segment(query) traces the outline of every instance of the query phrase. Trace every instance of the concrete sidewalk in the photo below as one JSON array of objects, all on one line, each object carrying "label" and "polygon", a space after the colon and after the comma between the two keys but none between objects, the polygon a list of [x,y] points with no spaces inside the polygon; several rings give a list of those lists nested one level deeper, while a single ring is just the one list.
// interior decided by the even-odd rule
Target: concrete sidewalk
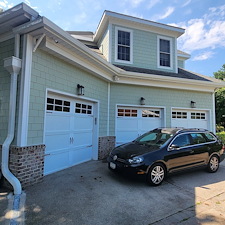
[{"label": "concrete sidewalk", "polygon": [[[29,187],[25,189],[26,197],[25,224],[32,225],[46,224],[51,225],[63,224],[70,225],[114,225],[118,224],[127,225],[147,225],[151,224],[160,225],[166,224],[167,225],[173,224],[189,225],[202,224],[204,225],[225,224],[225,162],[221,163],[219,171],[213,175],[202,170],[194,171],[168,177],[164,183],[158,187],[151,187],[146,184],[144,177],[129,177],[125,175],[117,175],[108,170],[107,164],[100,161],[90,161],[45,177],[43,182]],[[3,212],[7,206],[6,196],[5,192],[0,190],[0,225],[7,221]]]}]

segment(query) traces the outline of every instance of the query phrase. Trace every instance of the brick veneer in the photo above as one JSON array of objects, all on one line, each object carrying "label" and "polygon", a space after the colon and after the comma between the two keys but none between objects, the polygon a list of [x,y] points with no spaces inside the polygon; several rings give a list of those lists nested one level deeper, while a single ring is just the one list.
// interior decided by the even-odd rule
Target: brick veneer
[{"label": "brick veneer", "polygon": [[9,164],[9,168],[12,173],[18,178],[21,183],[22,187],[25,187],[38,182],[42,181],[43,175],[44,165],[44,161],[45,145],[38,145],[34,146],[30,146],[22,147],[12,146],[10,147]]},{"label": "brick veneer", "polygon": [[115,147],[115,143],[116,137],[114,136],[105,136],[103,137],[99,137],[98,150],[98,159],[105,159],[109,154],[111,150]]}]

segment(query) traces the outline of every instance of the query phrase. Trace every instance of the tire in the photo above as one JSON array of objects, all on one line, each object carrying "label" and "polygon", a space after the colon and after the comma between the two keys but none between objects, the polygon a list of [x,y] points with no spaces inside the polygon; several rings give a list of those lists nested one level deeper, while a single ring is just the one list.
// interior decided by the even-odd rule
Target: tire
[{"label": "tire", "polygon": [[161,185],[164,180],[164,179],[166,175],[166,170],[164,165],[160,163],[155,163],[149,170],[147,176],[147,183],[153,186],[156,186]]},{"label": "tire", "polygon": [[213,173],[217,172],[217,171],[219,168],[219,160],[218,156],[215,155],[211,156],[211,157],[208,163],[207,167],[207,171],[211,173]]}]

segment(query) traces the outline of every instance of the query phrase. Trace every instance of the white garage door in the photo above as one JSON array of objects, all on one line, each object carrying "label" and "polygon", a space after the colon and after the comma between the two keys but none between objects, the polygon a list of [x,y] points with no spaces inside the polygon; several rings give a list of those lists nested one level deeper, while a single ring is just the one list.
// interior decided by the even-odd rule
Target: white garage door
[{"label": "white garage door", "polygon": [[116,131],[116,145],[119,145],[133,140],[144,133],[155,128],[163,126],[162,121],[162,110],[158,108],[140,108],[122,107],[118,107],[117,110]]},{"label": "white garage door", "polygon": [[46,175],[92,159],[93,129],[93,104],[90,102],[84,102],[78,101],[71,99],[65,99],[61,97],[55,97],[49,96],[47,100],[46,118],[45,133],[46,155],[44,165],[44,174]]},{"label": "white garage door", "polygon": [[171,126],[174,127],[194,128],[200,128],[209,129],[209,120],[207,111],[201,111],[195,110],[197,111],[191,110],[174,110],[176,109],[172,110]]}]

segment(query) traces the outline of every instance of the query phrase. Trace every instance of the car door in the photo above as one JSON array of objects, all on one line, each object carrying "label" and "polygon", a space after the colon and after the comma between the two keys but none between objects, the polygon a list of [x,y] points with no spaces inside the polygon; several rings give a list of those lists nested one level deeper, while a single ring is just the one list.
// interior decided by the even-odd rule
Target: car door
[{"label": "car door", "polygon": [[211,148],[210,143],[207,143],[207,140],[204,134],[202,133],[192,132],[194,133],[190,133],[190,135],[192,143],[192,151],[193,151],[192,155],[192,159],[193,163],[197,166],[198,165],[202,165],[206,164],[209,156],[209,152]]},{"label": "car door", "polygon": [[187,168],[192,166],[194,162],[194,158],[193,156],[194,152],[192,149],[192,141],[190,135],[187,133],[183,133],[185,134],[180,134],[173,139],[169,145],[167,150],[168,152],[167,156],[165,158],[165,162],[166,160],[167,167],[170,172],[179,170]]}]

